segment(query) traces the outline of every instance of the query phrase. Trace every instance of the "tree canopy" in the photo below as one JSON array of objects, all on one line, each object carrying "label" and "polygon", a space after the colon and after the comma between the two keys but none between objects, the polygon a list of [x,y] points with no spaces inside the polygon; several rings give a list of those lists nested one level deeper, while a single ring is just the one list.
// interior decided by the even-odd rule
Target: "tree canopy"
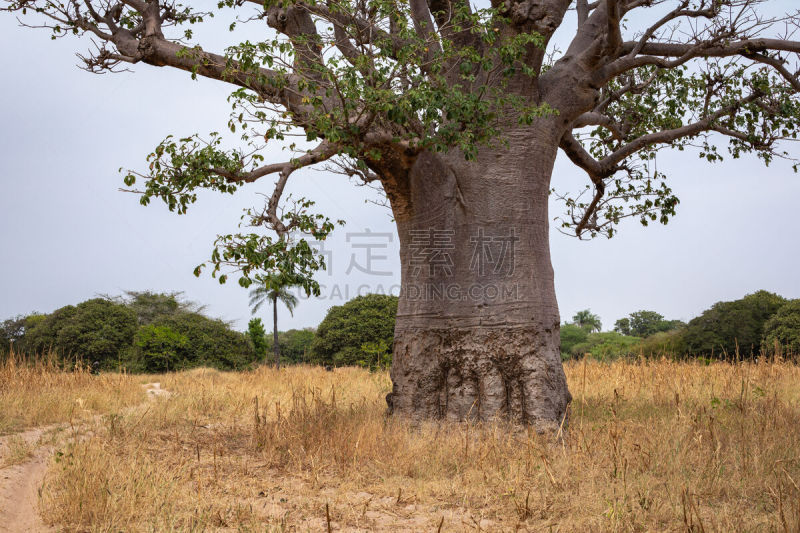
[{"label": "tree canopy", "polygon": [[[174,357],[176,362],[169,369],[181,369],[204,366],[220,369],[244,369],[256,360],[256,355],[245,334],[236,331],[225,321],[210,318],[200,313],[192,312],[184,312],[171,315],[165,315],[150,324],[152,333],[159,333],[158,337],[168,338],[169,342],[161,344],[165,349],[164,359]],[[146,351],[138,343],[133,354],[133,364],[143,359],[147,362]]]},{"label": "tree canopy", "polygon": [[614,330],[625,335],[631,335],[639,337],[647,337],[659,332],[667,331],[681,327],[686,325],[682,321],[678,320],[667,320],[660,314],[654,311],[641,310],[631,313],[629,317],[620,319],[615,322]]},{"label": "tree canopy", "polygon": [[383,352],[387,354],[391,353],[398,301],[397,296],[374,294],[368,294],[353,299],[342,305],[332,307],[318,327],[312,347],[313,356],[318,362],[340,366],[345,365],[375,366],[380,360],[375,352],[376,347],[380,346]]},{"label": "tree canopy", "polygon": [[123,350],[132,344],[137,328],[137,316],[135,311],[125,305],[102,298],[95,298],[78,304],[63,307],[48,315],[35,315],[27,320],[24,335],[17,349],[35,353],[43,353],[53,350],[65,357],[81,359],[88,363],[98,361],[103,368],[110,368],[116,365]]},{"label": "tree canopy", "polygon": [[761,290],[734,301],[719,302],[689,322],[682,336],[687,352],[694,355],[712,356],[724,358],[733,358],[737,356],[748,357],[757,355],[761,349],[765,323],[786,303],[785,299],[776,294]]},{"label": "tree canopy", "polygon": [[579,311],[572,318],[574,324],[575,324],[589,332],[599,332],[602,328],[602,324],[599,316],[593,313],[588,309]]},{"label": "tree canopy", "polygon": [[775,314],[771,316],[764,326],[763,347],[769,352],[779,350],[784,354],[788,353],[795,356],[800,355],[800,300],[796,299],[787,302],[777,310]]},{"label": "tree canopy", "polygon": [[[589,176],[584,191],[555,193],[566,205],[559,225],[578,236],[613,235],[622,218],[667,222],[679,203],[655,161],[660,150],[696,148],[700,158],[712,162],[753,152],[767,163],[782,157],[797,163],[780,142],[796,139],[800,105],[798,13],[782,13],[777,0],[511,0],[480,7],[458,0],[401,1],[391,0],[352,0],[300,1],[222,0],[215,6],[199,7],[170,0],[94,0],[60,3],[47,0],[6,0],[4,10],[14,12],[25,25],[49,29],[54,40],[74,34],[92,39],[91,51],[80,56],[85,70],[97,73],[119,71],[132,64],[167,66],[231,84],[233,110],[227,128],[239,148],[228,149],[223,133],[184,133],[164,139],[147,157],[146,169],[127,172],[124,180],[130,188],[138,182],[143,205],[159,198],[173,211],[184,213],[204,188],[228,194],[265,176],[277,175],[276,187],[263,208],[247,209],[242,224],[251,231],[218,237],[210,263],[222,283],[228,278],[221,268],[238,273],[244,286],[259,272],[276,272],[287,266],[311,294],[319,290],[311,274],[325,263],[300,234],[323,240],[337,223],[311,211],[313,202],[302,198],[281,201],[289,176],[299,168],[322,163],[369,184],[380,181],[389,198],[402,207],[403,171],[420,153],[459,150],[470,160],[480,145],[503,144],[508,114],[524,127],[544,118],[555,120],[564,131],[556,141],[568,158]],[[233,9],[233,45],[220,52],[206,49],[195,41],[195,28]],[[283,142],[296,153],[289,161],[264,164],[263,147],[275,141]],[[568,14],[578,24],[563,52],[555,48],[554,36]],[[273,30],[258,40],[235,39],[243,25],[265,23]],[[298,135],[315,146],[289,140]]]},{"label": "tree canopy", "polygon": [[178,292],[166,293],[157,293],[150,291],[125,291],[124,296],[112,300],[125,304],[136,313],[139,323],[145,325],[151,323],[159,317],[169,315],[173,315],[180,312],[202,312],[203,307],[182,299],[182,293]]}]

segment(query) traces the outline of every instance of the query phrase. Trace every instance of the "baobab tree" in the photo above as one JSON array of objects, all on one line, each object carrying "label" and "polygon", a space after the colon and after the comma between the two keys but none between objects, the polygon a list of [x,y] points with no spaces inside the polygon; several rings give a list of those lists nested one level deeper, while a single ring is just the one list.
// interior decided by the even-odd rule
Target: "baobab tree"
[{"label": "baobab tree", "polygon": [[[4,0],[25,25],[51,28],[53,37],[87,35],[93,50],[81,57],[89,72],[114,71],[133,63],[169,67],[232,84],[234,109],[228,126],[241,147],[226,151],[221,134],[164,139],[148,157],[146,168],[124,176],[128,188],[138,181],[143,204],[157,198],[181,214],[204,188],[230,194],[254,181],[274,179],[275,187],[262,208],[247,211],[251,233],[219,236],[209,263],[222,282],[233,271],[245,287],[257,273],[286,271],[306,279],[305,289],[314,293],[313,271],[322,265],[308,241],[324,239],[335,223],[312,211],[311,201],[282,199],[286,183],[297,168],[320,164],[382,188],[391,207],[401,242],[402,288],[394,340],[393,390],[387,399],[391,412],[419,418],[488,419],[497,415],[543,427],[564,422],[570,397],[559,355],[559,320],[549,248],[551,176],[559,149],[588,176],[583,193],[554,192],[566,206],[555,227],[581,238],[612,236],[623,218],[667,223],[679,202],[653,162],[660,149],[694,150],[707,161],[753,153],[768,163],[778,157],[790,158],[782,141],[795,140],[800,112],[797,32],[800,14],[764,15],[792,3],[776,0],[494,0],[482,7],[460,0],[222,0],[208,12],[168,0]],[[261,41],[243,41],[223,51],[208,50],[193,42],[192,28],[226,8],[242,14],[230,30],[235,33],[242,24],[267,24]],[[286,162],[263,162],[262,147],[298,133],[311,145],[291,144],[296,156]],[[555,48],[553,37],[561,27],[569,44],[561,52]]]}]

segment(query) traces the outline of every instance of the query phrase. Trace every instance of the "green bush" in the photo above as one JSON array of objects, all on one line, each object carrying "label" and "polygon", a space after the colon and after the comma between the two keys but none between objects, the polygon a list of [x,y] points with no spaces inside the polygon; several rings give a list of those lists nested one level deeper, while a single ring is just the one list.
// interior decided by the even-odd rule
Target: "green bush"
[{"label": "green bush", "polygon": [[267,352],[268,346],[271,347],[266,338],[266,332],[261,318],[254,318],[249,321],[247,333],[256,358],[261,359],[265,358]]},{"label": "green bush", "polygon": [[683,331],[680,329],[675,329],[670,331],[658,332],[644,339],[635,347],[635,351],[646,357],[683,357],[686,353],[685,343],[683,337]]},{"label": "green bush", "polygon": [[763,348],[767,352],[771,352],[779,348],[782,353],[796,356],[800,354],[800,299],[795,299],[788,302],[779,308],[775,314],[766,321],[764,328],[764,337],[762,343]]},{"label": "green bush", "polygon": [[308,362],[311,356],[312,346],[315,339],[315,333],[313,329],[291,329],[285,332],[279,332],[279,346],[282,362],[290,363],[294,364]]},{"label": "green bush", "polygon": [[96,298],[81,303],[76,306],[67,306],[59,309],[49,315],[32,317],[27,320],[23,339],[25,350],[31,353],[41,353],[51,350],[65,358],[80,358],[87,362],[99,361],[101,368],[111,368],[115,367],[122,350],[131,346],[137,329],[137,320],[136,313],[125,305],[101,298]]},{"label": "green bush", "polygon": [[591,354],[592,357],[602,360],[608,360],[637,354],[636,347],[642,339],[638,337],[628,336],[623,335],[617,332],[604,332],[600,333],[590,333],[586,341],[575,345],[570,352],[572,356],[578,358],[582,357],[587,354]]},{"label": "green bush", "polygon": [[159,372],[205,366],[221,369],[242,369],[263,355],[266,343],[255,347],[246,334],[235,331],[225,322],[207,317],[200,312],[202,308],[190,302],[182,301],[179,293],[155,293],[147,292],[127,292],[126,304],[135,312],[140,326],[133,347],[126,352],[126,364],[131,371]]},{"label": "green bush", "polygon": [[[313,328],[306,328],[302,329],[292,329],[285,331],[279,331],[278,338],[281,364],[298,364],[312,362],[320,362],[313,356],[313,345],[315,338],[315,332]],[[267,335],[266,340],[267,352],[271,354],[273,351],[273,340],[272,335]]]},{"label": "green bush", "polygon": [[[312,347],[313,357],[316,362],[338,366],[355,365],[370,367],[374,365],[373,360],[390,361],[398,299],[397,296],[373,294],[356,297],[344,305],[332,307],[318,328]],[[382,358],[371,352],[376,347],[374,343],[382,343],[386,353]]]},{"label": "green bush", "polygon": [[695,356],[726,358],[730,359],[735,357],[737,353],[743,357],[753,357],[760,351],[766,322],[786,303],[785,299],[775,294],[762,290],[735,301],[719,302],[689,322],[683,333],[683,339],[687,352]]},{"label": "green bush", "polygon": [[574,347],[587,341],[589,334],[588,330],[575,324],[568,323],[561,326],[560,333],[562,360],[568,359],[571,355]]},{"label": "green bush", "polygon": [[372,341],[362,344],[361,350],[365,357],[364,361],[359,364],[374,369],[383,369],[388,368],[391,364],[391,347],[385,339],[380,339],[377,341]]},{"label": "green bush", "polygon": [[177,332],[168,327],[149,324],[139,328],[135,337],[134,344],[136,351],[140,357],[138,362],[142,371],[152,373],[159,373],[187,367],[192,356],[189,349],[190,345],[188,337]]},{"label": "green bush", "polygon": [[[241,369],[256,361],[256,354],[252,347],[246,334],[232,330],[229,324],[220,320],[209,318],[199,313],[191,312],[183,312],[170,316],[164,316],[155,320],[151,326],[166,328],[188,339],[187,356],[179,368],[188,368],[200,366],[207,366],[219,369]],[[140,350],[138,355],[143,355]]]}]

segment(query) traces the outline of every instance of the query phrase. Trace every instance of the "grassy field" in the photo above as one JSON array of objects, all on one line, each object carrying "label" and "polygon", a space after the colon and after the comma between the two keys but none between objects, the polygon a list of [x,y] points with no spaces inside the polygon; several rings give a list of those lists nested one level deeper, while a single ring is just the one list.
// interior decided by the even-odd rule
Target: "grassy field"
[{"label": "grassy field", "polygon": [[61,372],[52,358],[44,358],[34,365],[27,365],[13,356],[0,362],[0,436],[30,428],[62,422],[77,421],[102,413],[118,411],[126,407],[140,404],[145,398],[145,393],[140,385],[141,377],[122,374],[106,374],[94,376],[87,371],[71,372]]},{"label": "grassy field", "polygon": [[[79,438],[65,438],[50,460],[39,503],[45,521],[65,531],[376,531],[799,531],[800,522],[800,368],[784,362],[691,364],[666,361],[633,363],[575,362],[565,367],[573,397],[569,427],[559,439],[497,424],[430,425],[416,426],[383,416],[389,375],[348,368],[332,372],[306,367],[236,373],[199,370],[161,376],[63,374],[48,368],[0,367],[0,427],[6,429],[70,419],[78,398],[94,416],[84,419]],[[159,381],[166,393],[146,401],[140,384]]]}]

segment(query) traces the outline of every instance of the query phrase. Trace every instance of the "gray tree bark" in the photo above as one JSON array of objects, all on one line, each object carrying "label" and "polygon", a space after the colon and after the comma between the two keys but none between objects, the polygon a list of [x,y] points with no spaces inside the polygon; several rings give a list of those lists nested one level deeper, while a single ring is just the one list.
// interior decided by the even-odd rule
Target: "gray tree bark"
[{"label": "gray tree bark", "polygon": [[422,154],[412,167],[405,191],[389,191],[401,239],[402,290],[398,309],[391,374],[393,389],[386,399],[391,412],[417,419],[484,420],[500,417],[540,427],[556,426],[564,422],[570,398],[560,357],[559,318],[549,248],[548,188],[558,146],[557,128],[533,131],[529,128],[507,131],[508,146],[481,150],[476,161],[466,161],[462,153]]}]

